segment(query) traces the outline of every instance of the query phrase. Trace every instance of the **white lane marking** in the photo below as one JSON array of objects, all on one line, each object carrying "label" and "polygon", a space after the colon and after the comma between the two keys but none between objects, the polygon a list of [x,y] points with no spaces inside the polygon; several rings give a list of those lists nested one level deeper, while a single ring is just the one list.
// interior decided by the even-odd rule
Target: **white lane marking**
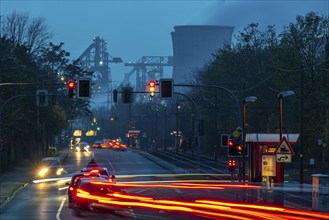
[{"label": "white lane marking", "polygon": [[174,189],[178,194],[182,194],[182,191],[178,189],[174,188]]},{"label": "white lane marking", "polygon": [[66,197],[64,198],[63,199],[60,206],[59,207],[58,212],[57,210],[56,218],[57,220],[61,220],[60,215],[66,199]]},{"label": "white lane marking", "polygon": [[146,191],[150,190],[150,188],[147,188],[140,190],[135,193],[140,194]]}]

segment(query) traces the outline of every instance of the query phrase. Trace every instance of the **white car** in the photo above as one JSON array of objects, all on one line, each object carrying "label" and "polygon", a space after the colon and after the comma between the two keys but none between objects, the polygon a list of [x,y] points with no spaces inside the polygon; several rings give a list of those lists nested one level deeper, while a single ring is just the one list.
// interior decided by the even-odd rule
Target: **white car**
[{"label": "white car", "polygon": [[82,151],[81,152],[85,151],[89,151],[90,145],[86,142],[81,142],[75,145],[75,147],[76,152]]},{"label": "white car", "polygon": [[66,172],[65,171],[61,165],[60,160],[58,157],[46,157],[41,160],[41,166],[38,173],[38,176],[42,178],[46,177],[50,177],[59,176]]}]

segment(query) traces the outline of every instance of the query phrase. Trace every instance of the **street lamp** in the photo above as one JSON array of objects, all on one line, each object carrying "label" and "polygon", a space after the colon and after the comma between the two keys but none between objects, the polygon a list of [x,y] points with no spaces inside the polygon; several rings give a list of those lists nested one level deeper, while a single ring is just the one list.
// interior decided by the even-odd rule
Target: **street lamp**
[{"label": "street lamp", "polygon": [[278,141],[281,141],[282,137],[282,99],[286,97],[294,95],[296,93],[293,91],[285,91],[280,93],[276,96],[279,98],[279,126],[280,136],[280,140]]},{"label": "street lamp", "polygon": [[243,99],[243,147],[244,145],[243,152],[243,157],[242,174],[242,178],[244,183],[245,181],[245,158],[246,148],[247,148],[245,140],[246,140],[246,132],[247,128],[246,117],[246,104],[250,102],[252,103],[256,101],[257,99],[257,97],[253,96],[248,96]]},{"label": "street lamp", "polygon": [[167,120],[166,122],[167,118],[166,120],[167,112],[167,105],[164,105],[164,149],[166,152],[166,147],[167,143],[166,139],[167,131],[167,127],[166,129],[167,125]]},{"label": "street lamp", "polygon": [[178,154],[179,141],[178,134],[179,136],[178,127],[178,113],[180,108],[181,110],[181,106],[177,103],[176,104],[176,154]]},{"label": "street lamp", "polygon": [[[279,138],[280,143],[282,139],[282,99],[296,94],[295,93],[294,91],[284,91],[280,93],[276,96],[279,98],[279,131],[280,133]],[[279,183],[283,183],[284,181],[284,164],[280,163],[278,163],[277,166],[277,170],[280,170],[280,174],[276,176],[280,177],[279,178],[277,181]]]}]

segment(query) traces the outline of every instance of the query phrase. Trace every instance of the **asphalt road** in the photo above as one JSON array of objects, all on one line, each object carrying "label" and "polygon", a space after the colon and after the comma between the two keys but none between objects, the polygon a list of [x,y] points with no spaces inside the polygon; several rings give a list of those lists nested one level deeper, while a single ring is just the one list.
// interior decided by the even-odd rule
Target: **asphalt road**
[{"label": "asphalt road", "polygon": [[[141,184],[143,187],[123,187],[124,191],[129,194],[150,197],[161,202],[164,204],[177,201],[184,201],[184,206],[195,207],[189,203],[198,199],[222,201],[236,203],[245,203],[256,204],[264,206],[272,205],[277,207],[283,205],[285,199],[281,191],[258,188],[254,189],[241,187],[230,187],[229,183],[225,185],[209,188],[206,185],[199,188],[189,188],[190,185],[167,187],[167,182],[184,181],[188,180],[186,171],[165,162],[144,152],[136,150],[117,151],[106,149],[96,149],[89,152],[72,152],[65,162],[64,169],[68,172],[65,175],[67,179],[75,173],[79,173],[81,169],[87,165],[91,158],[94,158],[99,165],[107,168],[111,174],[116,175],[117,183],[128,184]],[[78,212],[68,208],[67,193],[65,182],[61,181],[53,181],[37,183],[30,183],[11,200],[2,211],[0,218],[8,220],[15,219],[19,220],[30,219],[130,219],[208,219],[200,214],[196,215],[195,211],[192,216],[188,212],[167,210],[165,208],[145,208],[137,206],[129,206],[109,212]],[[300,207],[309,206],[309,199],[304,199],[298,196],[298,191],[296,194],[292,193],[285,195],[289,199],[300,202]],[[203,176],[199,175],[198,179],[204,180],[205,185],[211,183],[217,184],[216,180],[208,175]],[[186,184],[196,184],[195,177],[193,181],[183,183]],[[151,186],[145,185],[151,183],[160,185]],[[241,211],[239,212],[234,215],[240,215]]]},{"label": "asphalt road", "polygon": [[[76,213],[67,207],[67,197],[65,183],[57,181],[49,181],[51,182],[32,183],[27,186],[10,201],[2,211],[0,219],[15,219],[19,220],[26,219],[81,219],[85,218],[100,219],[119,219],[136,218],[137,214],[132,210],[127,209],[110,214],[104,213],[79,213],[84,216],[76,216]],[[97,149],[89,152],[73,152],[65,162],[64,169],[68,172],[64,176],[69,177],[78,172],[87,165],[91,158],[95,158],[96,162],[101,166],[107,167],[111,174],[119,175],[147,175],[134,178],[134,181],[147,181],[159,179],[151,175],[153,174],[171,174],[171,171],[147,159],[139,153],[133,152],[129,150],[125,151],[117,151],[105,149]],[[140,213],[138,218],[155,219],[162,219],[156,216],[158,212],[142,210],[136,210]],[[117,181],[125,181],[125,178]],[[146,192],[147,190],[144,189],[141,191]],[[175,190],[169,190],[176,193]],[[140,191],[138,188],[135,192]],[[182,214],[182,220],[184,218]],[[152,193],[154,192],[149,189]]]}]

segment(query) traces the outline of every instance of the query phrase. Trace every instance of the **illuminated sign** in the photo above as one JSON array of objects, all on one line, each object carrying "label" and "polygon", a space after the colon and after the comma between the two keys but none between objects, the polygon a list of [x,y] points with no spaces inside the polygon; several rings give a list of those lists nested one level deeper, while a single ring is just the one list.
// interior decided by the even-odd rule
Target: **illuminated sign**
[{"label": "illuminated sign", "polygon": [[80,130],[75,130],[73,134],[73,136],[82,136],[82,131]]},{"label": "illuminated sign", "polygon": [[97,131],[93,130],[88,130],[85,135],[88,136],[96,136],[97,135]]}]

